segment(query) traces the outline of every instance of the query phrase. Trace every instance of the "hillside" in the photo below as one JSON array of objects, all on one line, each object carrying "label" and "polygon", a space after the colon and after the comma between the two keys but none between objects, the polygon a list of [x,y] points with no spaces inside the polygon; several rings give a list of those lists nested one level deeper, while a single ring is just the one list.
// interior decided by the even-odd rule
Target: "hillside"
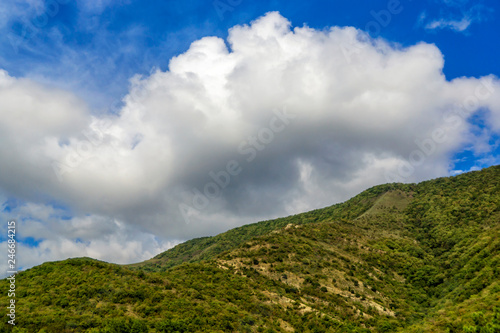
[{"label": "hillside", "polygon": [[201,260],[213,258],[223,252],[233,249],[238,246],[251,239],[268,233],[274,230],[284,227],[290,223],[299,224],[311,223],[328,220],[334,220],[353,219],[358,217],[370,209],[377,199],[382,195],[387,192],[398,188],[403,189],[410,190],[411,185],[399,184],[388,184],[374,187],[366,191],[343,203],[337,204],[330,207],[274,220],[264,221],[235,228],[213,237],[203,237],[187,241],[147,261],[138,264],[128,265],[132,268],[140,268],[146,271],[163,271],[169,268],[185,262],[196,262]]},{"label": "hillside", "polygon": [[[45,263],[17,275],[17,332],[470,332],[500,332],[500,166],[475,172],[413,184],[389,184],[374,187],[341,204],[289,217],[247,225],[216,236],[191,240],[142,263],[123,267],[86,258]],[[11,331],[4,320],[0,325],[0,332]],[[1,304],[7,304],[6,292],[0,294]],[[1,280],[1,289],[7,291],[8,281]],[[5,306],[0,315],[5,318]]]}]

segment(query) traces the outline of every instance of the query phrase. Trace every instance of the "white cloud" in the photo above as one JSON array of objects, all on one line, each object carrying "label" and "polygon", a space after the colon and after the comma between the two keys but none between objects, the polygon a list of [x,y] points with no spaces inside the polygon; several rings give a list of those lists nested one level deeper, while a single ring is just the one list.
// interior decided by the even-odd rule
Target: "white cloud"
[{"label": "white cloud", "polygon": [[473,21],[468,17],[463,17],[460,21],[454,20],[444,20],[446,19],[435,20],[427,24],[426,24],[425,28],[430,30],[439,29],[447,29],[447,28],[458,32],[462,32],[466,30],[470,25]]},{"label": "white cloud", "polygon": [[[167,72],[157,71],[146,77],[134,77],[120,115],[100,118],[91,115],[84,102],[65,92],[44,87],[25,79],[15,79],[3,72],[0,78],[0,166],[0,187],[6,194],[33,203],[24,207],[41,218],[30,220],[28,229],[44,239],[33,252],[32,262],[75,255],[88,255],[108,260],[125,262],[164,248],[167,240],[184,239],[215,233],[256,220],[290,214],[335,203],[378,183],[385,183],[393,177],[411,182],[448,175],[451,155],[461,147],[485,140],[475,136],[467,119],[479,109],[487,109],[491,135],[500,131],[500,84],[496,77],[464,78],[447,81],[442,72],[444,57],[435,45],[421,43],[404,49],[381,39],[372,40],[361,31],[348,27],[320,31],[305,27],[291,29],[291,23],[277,13],[270,13],[248,25],[231,28],[228,39],[229,49],[221,38],[208,37],[195,41],[186,52],[172,59]],[[50,217],[44,210],[51,199],[67,206],[75,217],[68,220]],[[217,198],[209,199],[195,195],[197,191],[220,192]],[[163,240],[144,251],[144,245],[151,241],[153,233]],[[184,215],[190,217],[187,224],[179,208],[184,205]],[[55,228],[60,238],[49,238]],[[53,171],[54,161],[58,162],[58,175]]]},{"label": "white cloud", "polygon": [[423,12],[420,16],[417,24],[422,26],[427,30],[449,29],[458,32],[465,33],[473,23],[479,23],[483,21],[487,18],[487,13],[492,10],[479,3],[477,3],[470,5],[468,0],[457,1],[455,0],[444,0],[443,3],[447,6],[442,8],[441,18],[429,20],[426,24],[427,13]]}]

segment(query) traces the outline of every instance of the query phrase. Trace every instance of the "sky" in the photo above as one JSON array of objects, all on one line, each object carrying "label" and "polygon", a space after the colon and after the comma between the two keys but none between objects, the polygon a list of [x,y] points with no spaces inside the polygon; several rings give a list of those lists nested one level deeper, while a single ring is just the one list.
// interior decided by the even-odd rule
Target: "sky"
[{"label": "sky", "polygon": [[[187,239],[212,235],[246,224],[332,205],[341,202],[374,185],[391,182],[416,182],[476,170],[499,164],[500,122],[500,4],[495,0],[273,1],[225,0],[170,1],[0,0],[0,244],[7,254],[7,221],[16,220],[17,269],[25,269],[43,262],[85,256],[121,264],[143,261]],[[6,262],[0,262],[1,273],[7,271]]]}]

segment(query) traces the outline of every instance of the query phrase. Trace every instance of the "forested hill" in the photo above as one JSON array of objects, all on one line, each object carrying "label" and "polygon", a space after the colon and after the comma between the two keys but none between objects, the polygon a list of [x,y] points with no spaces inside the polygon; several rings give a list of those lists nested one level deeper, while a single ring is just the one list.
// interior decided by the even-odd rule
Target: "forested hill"
[{"label": "forested hill", "polygon": [[[244,226],[216,236],[191,240],[140,264],[122,266],[85,258],[46,263],[18,274],[16,278],[16,332],[479,332],[500,332],[500,166],[494,166],[480,171],[413,184],[389,184],[374,187],[343,203],[299,215]],[[0,302],[7,304],[8,281],[1,280]],[[2,306],[0,332],[12,330],[5,317],[6,306]]]}]

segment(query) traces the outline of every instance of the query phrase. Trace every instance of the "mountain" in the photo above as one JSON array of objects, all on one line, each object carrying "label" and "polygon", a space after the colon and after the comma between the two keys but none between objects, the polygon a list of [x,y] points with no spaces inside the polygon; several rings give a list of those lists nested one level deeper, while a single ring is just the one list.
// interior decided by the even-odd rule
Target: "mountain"
[{"label": "mountain", "polygon": [[[297,215],[243,226],[215,236],[196,239],[181,244],[143,263],[123,266],[86,258],[49,262],[20,273],[16,277],[16,332],[362,332],[500,332],[500,165],[479,171],[413,184],[389,184],[373,187],[343,203]],[[2,306],[0,332],[12,331],[6,320],[6,306]],[[8,304],[7,291],[0,295],[1,304]],[[1,290],[8,290],[9,281],[0,280]]]}]

